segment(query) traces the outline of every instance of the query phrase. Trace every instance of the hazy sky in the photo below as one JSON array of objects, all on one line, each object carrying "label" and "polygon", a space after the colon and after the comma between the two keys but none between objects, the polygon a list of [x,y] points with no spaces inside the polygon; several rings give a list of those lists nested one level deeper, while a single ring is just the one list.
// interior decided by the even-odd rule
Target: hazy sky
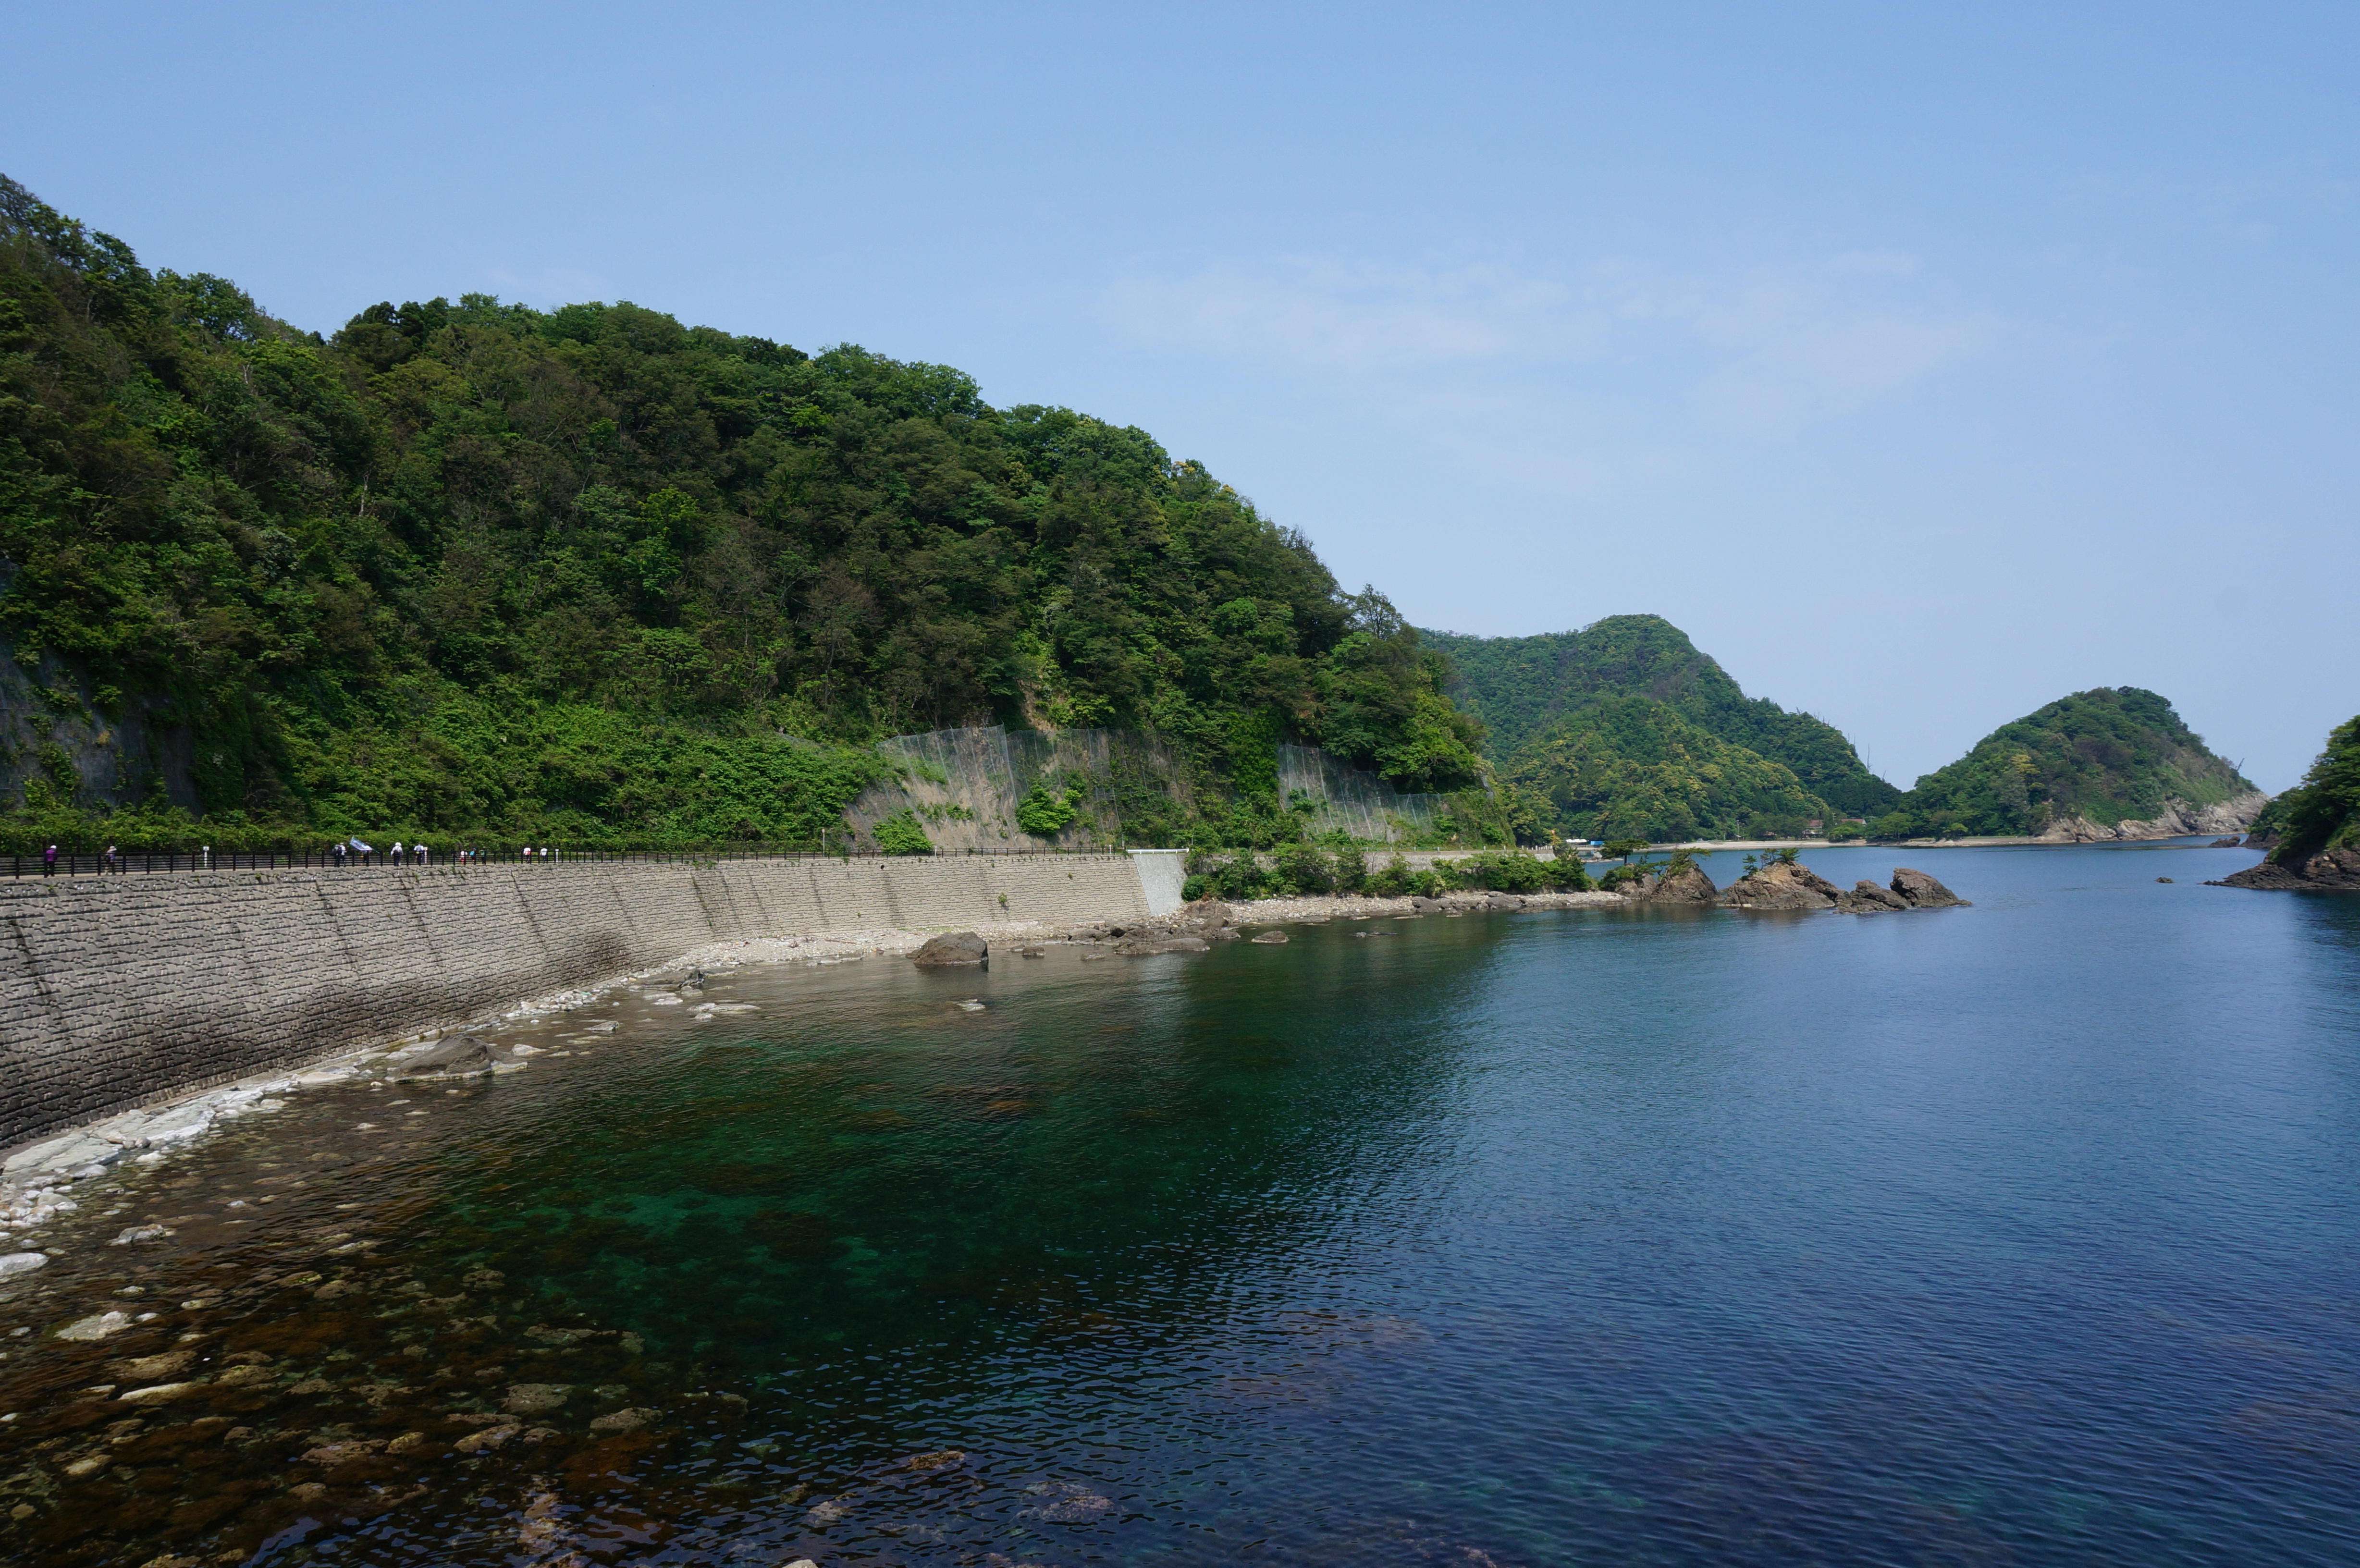
[{"label": "hazy sky", "polygon": [[484,290],[537,304],[623,299],[811,349],[839,340],[969,370],[994,403],[1054,402],[1146,429],[1311,537],[1348,588],[1374,582],[1417,624],[1494,636],[1565,629],[1618,611],[1664,614],[1757,693],[1838,723],[1901,785],[2048,699],[2102,683],[2151,686],[2267,789],[2292,783],[2333,724],[2360,710],[2355,488],[2360,241],[2360,8],[2346,5],[33,5],[12,0],[0,167],[58,207],[129,240],[150,265],[232,276],[279,315],[327,332],[367,303]]}]

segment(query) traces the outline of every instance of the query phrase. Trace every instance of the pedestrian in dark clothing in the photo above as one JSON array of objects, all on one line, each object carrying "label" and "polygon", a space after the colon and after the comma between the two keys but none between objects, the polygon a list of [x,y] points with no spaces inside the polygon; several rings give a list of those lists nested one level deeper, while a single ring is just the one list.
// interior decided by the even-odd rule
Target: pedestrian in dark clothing
[{"label": "pedestrian in dark clothing", "polygon": [[335,869],[344,869],[347,865],[348,852],[346,844],[342,841],[338,841],[331,848]]}]

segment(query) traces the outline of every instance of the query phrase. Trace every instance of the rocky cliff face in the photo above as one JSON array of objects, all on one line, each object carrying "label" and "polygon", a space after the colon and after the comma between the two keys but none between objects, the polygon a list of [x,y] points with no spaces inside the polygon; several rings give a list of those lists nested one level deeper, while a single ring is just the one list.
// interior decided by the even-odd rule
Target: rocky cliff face
[{"label": "rocky cliff face", "polygon": [[2327,850],[2289,866],[2267,861],[2222,880],[2217,885],[2264,890],[2297,890],[2342,891],[2360,890],[2360,849]]},{"label": "rocky cliff face", "polygon": [[2197,806],[2178,799],[2167,800],[2159,816],[2147,821],[2126,820],[2110,827],[2094,822],[2083,815],[2071,815],[2055,822],[2037,836],[2043,843],[2082,843],[2153,840],[2191,835],[2243,833],[2261,813],[2271,797],[2256,789],[2211,805]]}]

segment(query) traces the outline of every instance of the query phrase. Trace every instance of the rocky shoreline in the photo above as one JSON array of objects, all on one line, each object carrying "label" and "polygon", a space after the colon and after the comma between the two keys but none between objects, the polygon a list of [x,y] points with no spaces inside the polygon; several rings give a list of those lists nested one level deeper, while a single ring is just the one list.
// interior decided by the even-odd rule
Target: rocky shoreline
[{"label": "rocky shoreline", "polygon": [[2360,891],[2360,849],[2325,850],[2289,866],[2267,860],[2208,885],[2277,891]]}]

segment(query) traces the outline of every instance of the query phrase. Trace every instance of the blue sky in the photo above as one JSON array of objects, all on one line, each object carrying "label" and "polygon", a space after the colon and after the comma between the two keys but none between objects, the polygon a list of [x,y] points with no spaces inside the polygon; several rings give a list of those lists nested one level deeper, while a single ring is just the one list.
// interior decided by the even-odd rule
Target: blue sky
[{"label": "blue sky", "polygon": [[483,291],[539,304],[618,298],[808,348],[840,341],[969,370],[995,403],[1053,402],[1147,429],[1310,537],[1349,588],[1373,582],[1419,624],[1492,636],[1562,629],[1624,610],[1667,615],[1755,692],[1840,724],[1902,785],[2041,702],[2100,683],[2151,686],[2267,789],[2284,788],[2360,699],[2355,499],[2360,164],[2351,80],[2360,9],[2325,5],[1436,6],[187,6],[12,5],[0,169],[164,267],[232,276],[279,315],[326,332],[369,302]]}]

